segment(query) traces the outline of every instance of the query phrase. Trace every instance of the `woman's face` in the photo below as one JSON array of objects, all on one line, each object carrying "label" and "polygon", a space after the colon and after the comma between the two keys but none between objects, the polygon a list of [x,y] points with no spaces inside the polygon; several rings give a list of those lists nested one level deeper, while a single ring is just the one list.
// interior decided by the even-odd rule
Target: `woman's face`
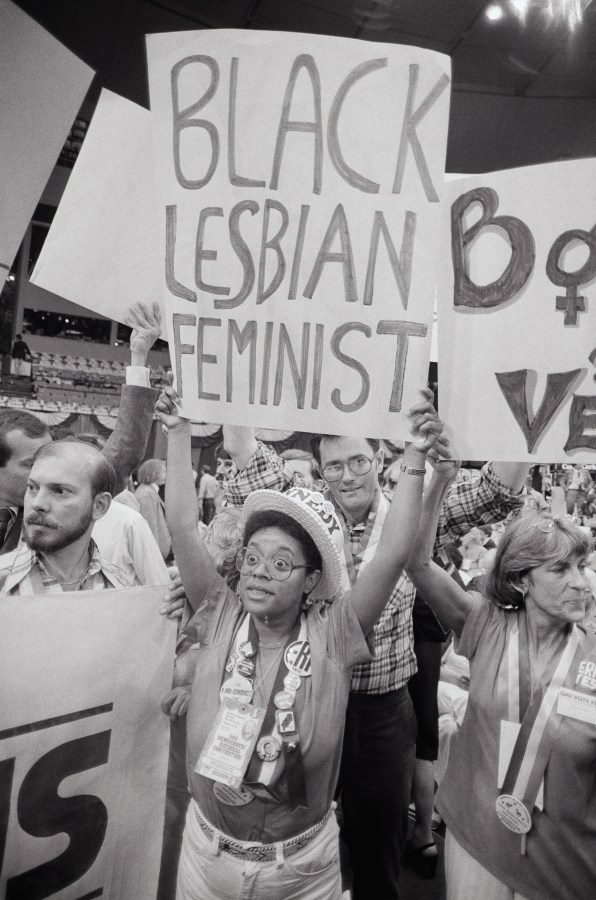
[{"label": "woman's face", "polygon": [[263,560],[268,559],[272,568],[275,559],[282,559],[293,566],[305,566],[306,560],[301,543],[278,527],[269,526],[256,531],[248,542],[247,549],[261,560],[250,570],[245,566],[246,574],[241,573],[240,577],[239,588],[244,608],[257,618],[262,620],[266,617],[270,626],[285,625],[291,628],[300,614],[304,593],[312,589],[318,576],[310,570],[302,568],[294,569],[287,580],[282,581],[272,578]]},{"label": "woman's face", "polygon": [[555,624],[563,624],[581,621],[585,615],[590,592],[589,583],[585,574],[586,558],[571,557],[562,561],[546,562],[530,571],[527,582],[526,604],[533,604]]}]

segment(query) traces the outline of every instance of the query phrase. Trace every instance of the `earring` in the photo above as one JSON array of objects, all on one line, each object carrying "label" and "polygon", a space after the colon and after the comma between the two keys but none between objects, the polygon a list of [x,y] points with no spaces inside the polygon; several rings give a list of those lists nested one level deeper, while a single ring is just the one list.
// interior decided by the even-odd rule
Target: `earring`
[{"label": "earring", "polygon": [[264,624],[267,625],[269,624],[268,616],[266,615],[264,619]]}]

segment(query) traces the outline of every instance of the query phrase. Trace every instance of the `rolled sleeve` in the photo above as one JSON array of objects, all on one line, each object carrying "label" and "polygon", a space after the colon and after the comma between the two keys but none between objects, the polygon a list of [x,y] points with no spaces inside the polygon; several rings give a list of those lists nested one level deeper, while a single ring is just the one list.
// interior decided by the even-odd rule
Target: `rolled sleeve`
[{"label": "rolled sleeve", "polygon": [[495,473],[490,462],[482,468],[479,479],[471,482],[463,482],[456,485],[449,491],[442,506],[435,546],[435,551],[449,541],[455,540],[467,533],[474,526],[493,524],[504,520],[513,511],[523,507],[523,489],[515,490],[506,485]]},{"label": "rolled sleeve", "polygon": [[354,665],[371,661],[373,657],[368,643],[355,610],[348,596],[336,599],[330,606],[322,607],[316,611],[326,632],[327,648],[328,655],[341,669],[351,669]]},{"label": "rolled sleeve", "polygon": [[480,637],[490,621],[497,617],[498,612],[495,606],[482,595],[476,592],[469,592],[473,604],[460,636],[454,636],[454,647],[455,653],[465,657],[469,660],[474,656]]},{"label": "rolled sleeve", "polygon": [[276,490],[281,492],[287,490],[295,484],[295,473],[286,465],[284,460],[271,448],[258,441],[256,450],[246,467],[241,472],[235,462],[223,483],[224,495],[228,505],[241,507],[249,495],[255,490],[262,489]]}]

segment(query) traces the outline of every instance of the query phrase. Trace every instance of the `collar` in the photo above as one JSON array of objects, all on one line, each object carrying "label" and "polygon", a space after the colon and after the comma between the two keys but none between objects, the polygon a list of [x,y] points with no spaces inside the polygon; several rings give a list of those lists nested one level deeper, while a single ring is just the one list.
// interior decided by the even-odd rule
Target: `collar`
[{"label": "collar", "polygon": [[[55,578],[47,571],[36,551],[31,550],[27,545],[23,544],[19,549],[15,557],[10,573],[7,577],[4,587],[4,592],[9,593],[27,577],[36,565],[39,570],[44,587],[48,585],[57,583]],[[98,548],[92,538],[90,543],[91,555],[89,566],[81,581],[81,584],[90,577],[102,571],[104,567],[102,563]]]},{"label": "collar", "polygon": [[368,524],[376,518],[382,499],[387,504],[390,502],[383,496],[379,485],[374,493],[369,511],[365,519],[355,523],[349,522],[343,510],[333,495],[329,491],[326,487],[324,493],[325,498],[331,501],[337,514],[341,522],[350,533],[358,532],[364,530]]}]

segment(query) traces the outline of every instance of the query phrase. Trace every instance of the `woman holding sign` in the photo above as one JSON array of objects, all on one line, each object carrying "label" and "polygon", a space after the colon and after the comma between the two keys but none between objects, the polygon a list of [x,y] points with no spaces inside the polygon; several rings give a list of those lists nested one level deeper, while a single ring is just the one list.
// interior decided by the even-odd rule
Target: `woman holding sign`
[{"label": "woman holding sign", "polygon": [[584,569],[592,544],[582,531],[565,520],[543,514],[517,519],[505,532],[485,584],[485,596],[464,590],[430,559],[440,505],[455,471],[453,463],[439,463],[425,500],[418,539],[407,572],[443,623],[452,628],[458,639],[457,651],[470,660],[470,688],[468,708],[435,804],[448,826],[445,852],[448,900],[514,900],[553,898],[569,900],[596,895],[596,635],[582,626],[590,596]]},{"label": "woman holding sign", "polygon": [[412,410],[412,429],[420,441],[406,448],[403,477],[399,481],[376,556],[348,595],[339,598],[340,572],[337,544],[343,534],[331,504],[319,493],[297,487],[285,494],[264,490],[253,492],[244,506],[244,545],[235,560],[240,576],[236,594],[217,573],[198,534],[190,455],[190,423],[176,415],[176,393],[169,387],[157,403],[158,416],[168,429],[168,476],[166,504],[176,559],[194,616],[186,629],[201,644],[187,718],[187,766],[193,797],[188,813],[179,870],[177,900],[231,898],[334,900],[341,897],[337,828],[332,803],[338,772],[352,665],[371,658],[366,639],[408,558],[416,530],[426,456],[441,428],[428,396]]}]

